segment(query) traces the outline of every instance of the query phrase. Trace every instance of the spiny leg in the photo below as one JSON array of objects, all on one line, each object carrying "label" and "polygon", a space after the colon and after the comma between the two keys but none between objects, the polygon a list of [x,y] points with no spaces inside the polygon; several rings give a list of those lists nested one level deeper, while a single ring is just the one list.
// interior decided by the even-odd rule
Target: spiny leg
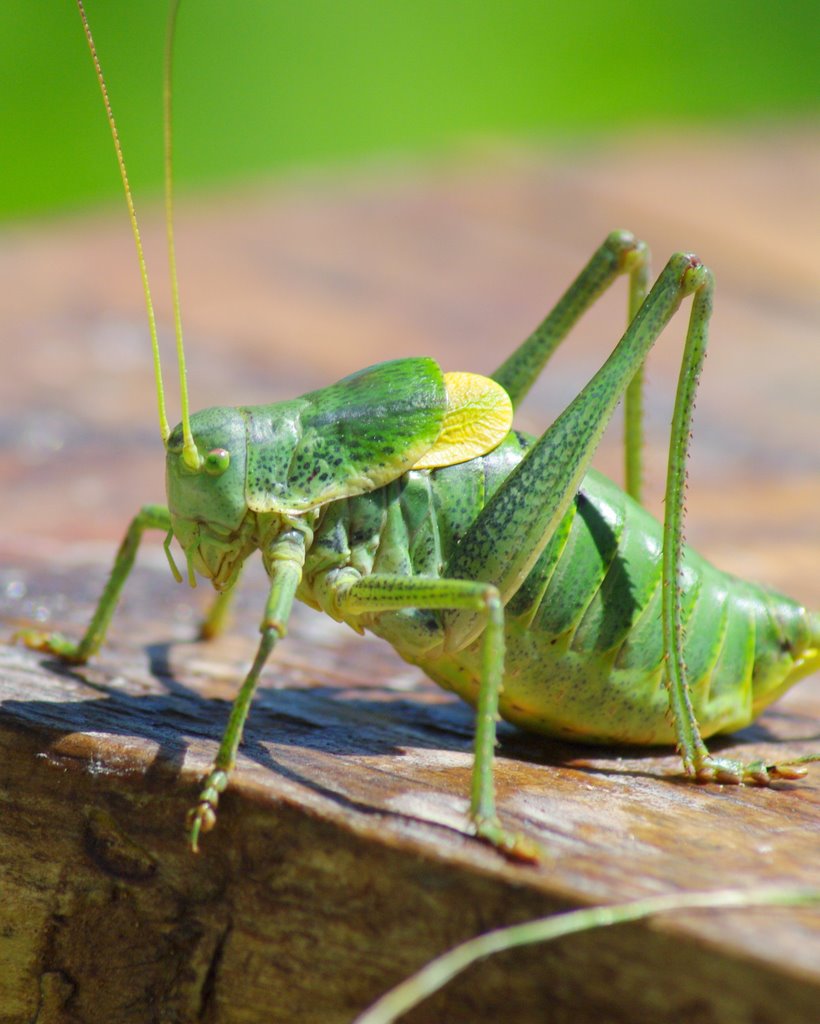
[{"label": "spiny leg", "polygon": [[47,633],[35,630],[23,630],[15,634],[14,640],[20,639],[29,647],[56,655],[66,661],[78,664],[84,663],[97,652],[104,640],[124,584],[133,566],[142,536],[146,529],[159,529],[170,535],[171,525],[168,509],[158,505],[146,505],[133,518],[117,553],[110,575],[85,634],[79,642],[73,641],[59,633]]},{"label": "spiny leg", "polygon": [[[649,251],[645,244],[626,231],[615,231],[609,235],[548,315],[533,332],[491,376],[506,389],[515,408],[521,403],[550,358],[582,315],[620,275],[629,274],[628,324],[632,322],[646,296],[649,272]],[[625,445],[626,491],[636,500],[641,501],[642,461],[642,402],[643,364],[635,371],[632,381],[625,391]]]},{"label": "spiny leg", "polygon": [[[484,580],[497,586],[505,603],[517,590],[572,501],[614,407],[659,334],[686,295],[694,294],[672,429],[664,525],[662,628],[666,666],[665,679],[679,747],[686,773],[723,782],[767,782],[771,770],[757,762],[748,765],[711,756],[703,742],[690,700],[683,654],[681,592],[680,584],[683,550],[683,511],[685,470],[695,389],[705,349],[713,291],[712,274],[694,257],[678,253],[672,257],[606,363],[538,441],[481,512],[468,533],[462,539],[447,568],[448,575]],[[453,625],[453,639],[461,645],[470,642],[481,628],[476,618],[463,613]],[[797,777],[801,770],[791,765],[774,766],[773,773]]]},{"label": "spiny leg", "polygon": [[705,268],[701,268],[702,281],[694,297],[679,376],[670,439],[663,529],[662,608],[663,649],[666,668],[664,675],[684,769],[689,774],[693,774],[711,758],[701,735],[691,702],[683,650],[683,619],[681,575],[683,555],[683,526],[687,459],[695,394],[705,354],[714,287],[712,276]]},{"label": "spiny leg", "polygon": [[[505,604],[517,591],[572,503],[606,426],[625,389],[682,299],[694,289],[700,264],[690,256],[678,254],[671,258],[612,354],[584,388],[542,435],[481,511],[456,548],[444,572],[448,576],[481,580],[496,585]],[[481,629],[478,617],[463,613],[450,638],[454,648],[469,643]]]},{"label": "spiny leg", "polygon": [[344,617],[394,611],[410,607],[429,609],[471,610],[480,616],[484,626],[482,642],[481,673],[477,710],[473,773],[471,788],[470,817],[476,835],[514,859],[528,861],[539,860],[540,851],[534,843],[522,836],[508,832],[500,825],[495,806],[493,767],[499,697],[503,681],[505,648],[503,607],[497,589],[490,585],[469,580],[439,579],[385,575],[368,576],[351,583],[350,578],[340,575],[336,582],[327,581],[336,610]]},{"label": "spiny leg", "polygon": [[[531,450],[490,501],[460,543],[447,570],[450,575],[482,579],[497,586],[505,602],[515,592],[572,501],[614,407],[659,334],[687,294],[695,293],[680,381],[677,406],[670,443],[669,481],[666,497],[663,570],[663,627],[667,687],[681,754],[687,773],[729,775],[734,767],[712,759],[703,743],[690,701],[683,656],[680,580],[683,548],[682,514],[686,456],[696,380],[704,354],[713,287],[711,275],[695,258],[680,254],[672,257],[610,358]],[[478,623],[462,615],[454,631],[463,644],[474,637]]]},{"label": "spiny leg", "polygon": [[220,795],[226,788],[230,773],[234,767],[245,724],[262,670],[277,641],[285,636],[296,591],[300,582],[305,554],[304,536],[295,529],[279,535],[264,555],[270,578],[270,586],[264,614],[260,627],[261,637],[254,661],[233,703],[229,719],[211,770],[203,782],[196,806],[189,813],[187,823],[191,848],[197,853],[200,834],[211,830],[216,822],[216,811]]},{"label": "spiny leg", "polygon": [[[643,448],[644,444],[643,431],[643,401],[645,366],[643,361],[624,392],[624,464],[625,491],[638,503],[643,503]],[[645,258],[638,262],[630,271],[628,312],[628,323],[632,322],[646,298],[649,286],[649,261],[648,250],[645,250]]]},{"label": "spiny leg", "polygon": [[666,664],[665,679],[685,773],[704,781],[715,781],[728,784],[753,783],[766,786],[773,778],[799,779],[807,773],[801,764],[820,759],[819,754],[767,766],[763,761],[748,762],[711,756],[702,738],[691,702],[683,653],[683,620],[681,574],[683,551],[686,469],[695,397],[707,345],[708,326],[712,310],[714,287],[712,275],[701,267],[701,283],[695,292],[681,365],[672,422],[664,504],[662,623]]}]

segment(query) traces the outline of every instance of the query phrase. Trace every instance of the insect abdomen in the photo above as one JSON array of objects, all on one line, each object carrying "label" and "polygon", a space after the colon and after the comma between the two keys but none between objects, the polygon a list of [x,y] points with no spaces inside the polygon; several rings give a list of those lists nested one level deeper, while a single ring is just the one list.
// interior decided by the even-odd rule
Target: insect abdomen
[{"label": "insect abdomen", "polygon": [[[590,471],[566,517],[523,584],[507,605],[507,667],[500,711],[505,718],[528,729],[595,742],[666,743],[676,740],[667,712],[661,629],[661,525],[608,479]],[[722,572],[687,547],[683,566],[684,652],[695,711],[704,735],[737,729],[749,723],[759,711],[815,666],[820,635],[817,619],[791,599]],[[479,668],[478,643],[462,651],[417,662],[438,682],[474,702]]]},{"label": "insect abdomen", "polygon": [[[655,519],[603,475],[590,471],[564,519],[506,609],[507,629],[506,671],[500,709],[504,718],[529,730],[592,742],[674,743],[664,682],[661,628],[661,526]],[[789,599],[719,571],[687,547],[683,567],[684,652],[695,711],[704,735],[741,728],[782,692],[814,667],[820,634],[816,618]],[[526,449],[527,439],[513,435],[495,453],[443,470],[411,473],[387,488],[346,502],[329,512],[316,539],[339,564],[354,565],[357,571],[439,576],[459,538]],[[404,658],[422,667],[435,681],[475,704],[480,676],[480,639],[455,652],[447,652],[444,619],[440,612],[411,611],[370,616],[358,623],[388,640]]]}]

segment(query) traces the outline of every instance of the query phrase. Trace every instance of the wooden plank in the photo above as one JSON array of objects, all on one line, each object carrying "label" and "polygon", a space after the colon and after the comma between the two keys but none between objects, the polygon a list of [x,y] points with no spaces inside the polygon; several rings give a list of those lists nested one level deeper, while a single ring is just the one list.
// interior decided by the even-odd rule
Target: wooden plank
[{"label": "wooden plank", "polygon": [[[71,670],[18,648],[0,648],[3,838],[0,848],[0,1020],[346,1021],[393,982],[456,941],[496,925],[567,907],[673,890],[783,881],[820,882],[820,775],[767,790],[682,785],[673,754],[546,743],[503,726],[497,775],[504,820],[540,839],[550,858],[535,869],[512,865],[462,834],[470,763],[471,713],[374,642],[299,608],[290,635],[268,670],[217,830],[196,859],[186,851],[181,823],[223,727],[228,703],[252,651],[265,580],[251,572],[230,634],[208,646],[191,642],[202,597],[173,584],[158,543],[144,549],[106,646],[90,666]],[[480,164],[294,185],[182,212],[179,228],[194,405],[254,402],[292,395],[380,358],[429,352],[448,366],[487,370],[528,331],[609,228],[625,224],[648,238],[657,254],[696,247],[719,274],[716,322],[696,423],[689,540],[723,565],[770,582],[819,607],[817,529],[816,275],[805,208],[815,199],[804,168],[819,155],[817,141],[797,134],[772,139],[642,144],[564,161],[526,152],[501,153]],[[75,634],[87,620],[124,526],[139,504],[162,498],[161,472],[139,298],[126,229],[119,218],[8,231],[0,243],[4,364],[13,371],[0,377],[0,479],[7,495],[0,532],[0,611],[9,628],[41,619]],[[410,1020],[532,1020],[624,1020],[807,1021],[820,990],[820,927],[816,913],[767,910],[696,916],[590,935],[491,961],[450,987]],[[620,294],[592,313],[525,409],[531,427],[547,421],[599,362],[623,320]],[[817,749],[820,693],[816,679],[803,684],[753,727],[720,743],[721,749],[775,758]],[[657,506],[662,477],[662,421],[668,416],[678,351],[662,343],[652,363],[650,499]],[[617,474],[617,436],[603,452],[603,467]],[[161,222],[148,220],[149,244],[158,244]]]}]

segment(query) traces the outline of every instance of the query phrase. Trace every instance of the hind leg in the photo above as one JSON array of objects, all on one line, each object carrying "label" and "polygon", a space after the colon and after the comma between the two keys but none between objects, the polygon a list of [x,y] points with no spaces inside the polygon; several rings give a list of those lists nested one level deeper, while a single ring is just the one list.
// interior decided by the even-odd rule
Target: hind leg
[{"label": "hind leg", "polygon": [[[549,314],[535,330],[491,376],[505,388],[516,408],[522,401],[559,345],[565,340],[573,326],[618,277],[624,274],[629,274],[628,324],[632,322],[646,297],[649,274],[649,251],[644,243],[635,239],[629,232],[615,231],[610,234]],[[643,363],[636,370],[624,393],[625,415],[625,465],[626,491],[636,500],[641,501],[642,402]]]}]

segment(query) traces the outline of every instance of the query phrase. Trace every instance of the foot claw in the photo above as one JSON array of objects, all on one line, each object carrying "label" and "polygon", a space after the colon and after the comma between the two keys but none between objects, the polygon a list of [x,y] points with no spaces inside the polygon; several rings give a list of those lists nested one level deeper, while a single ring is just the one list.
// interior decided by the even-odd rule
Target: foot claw
[{"label": "foot claw", "polygon": [[782,764],[773,764],[767,766],[768,772],[773,779],[798,780],[806,777],[809,769],[787,762]]},{"label": "foot claw", "polygon": [[774,764],[767,764],[761,760],[745,763],[738,760],[718,758],[708,756],[694,773],[699,782],[716,782],[722,784],[767,786],[777,779],[797,780],[806,776],[807,770],[800,762],[806,760],[815,760],[814,756],[789,762]]},{"label": "foot claw", "polygon": [[195,853],[199,852],[199,836],[212,830],[216,822],[216,815],[212,806],[206,802],[201,802],[189,812],[186,822],[186,828],[188,832],[191,850]]},{"label": "foot claw", "polygon": [[214,769],[205,779],[196,806],[187,814],[186,825],[192,851],[197,853],[200,834],[206,833],[212,830],[216,823],[216,811],[221,793],[225,791],[228,781],[228,772],[220,769]]},{"label": "foot claw", "polygon": [[77,664],[82,664],[88,659],[79,653],[79,644],[59,633],[49,633],[31,629],[17,631],[12,638],[12,642],[21,642],[30,649],[57,656],[65,661]]},{"label": "foot claw", "polygon": [[496,819],[474,820],[474,832],[476,837],[490,844],[505,856],[514,861],[525,863],[538,863],[545,859],[546,854],[543,848],[533,840],[519,833],[513,833],[506,831]]}]

